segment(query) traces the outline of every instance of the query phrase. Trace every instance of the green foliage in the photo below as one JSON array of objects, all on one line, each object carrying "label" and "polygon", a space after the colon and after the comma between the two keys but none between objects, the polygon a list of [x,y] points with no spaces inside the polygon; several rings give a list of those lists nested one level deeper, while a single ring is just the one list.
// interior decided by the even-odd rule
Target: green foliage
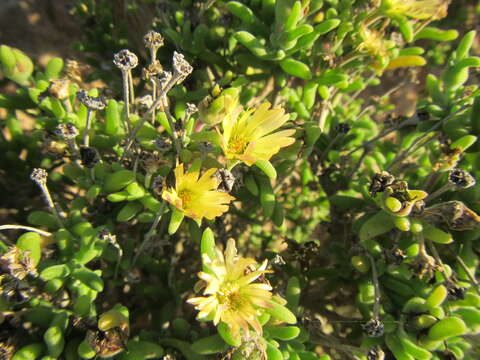
[{"label": "green foliage", "polygon": [[[125,1],[123,9],[116,9],[111,1],[77,0],[73,11],[79,21],[89,25],[74,47],[84,52],[92,70],[87,74],[59,58],[52,58],[42,70],[22,50],[0,45],[0,70],[4,83],[17,89],[0,95],[0,160],[2,197],[17,225],[0,225],[1,311],[0,353],[10,359],[206,359],[369,359],[476,359],[480,353],[472,338],[480,330],[480,303],[478,274],[480,187],[474,180],[479,176],[480,94],[474,73],[480,65],[476,33],[458,26],[463,10],[442,20],[443,1],[404,2],[347,0]],[[403,114],[392,93],[407,98],[406,87],[418,80],[426,90],[415,92],[416,106]],[[154,23],[141,25],[159,31],[144,38],[134,23],[148,13]],[[101,79],[109,90],[91,87],[93,80]],[[33,126],[26,126],[24,118],[34,118]]]}]

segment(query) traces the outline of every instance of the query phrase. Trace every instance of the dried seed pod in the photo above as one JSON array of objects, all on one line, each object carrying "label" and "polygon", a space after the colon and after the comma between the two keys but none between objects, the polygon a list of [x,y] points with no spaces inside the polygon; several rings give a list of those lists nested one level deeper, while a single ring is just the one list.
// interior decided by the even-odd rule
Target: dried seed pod
[{"label": "dried seed pod", "polygon": [[138,65],[138,57],[132,52],[126,49],[123,49],[114,55],[114,59],[113,62],[120,70],[124,71],[128,71],[134,68]]},{"label": "dried seed pod", "polygon": [[100,330],[89,330],[86,336],[86,340],[90,347],[95,351],[97,355],[103,358],[108,357],[112,357],[126,349],[126,345],[128,340],[128,332],[126,328],[116,327],[104,332]]},{"label": "dried seed pod", "polygon": [[465,294],[467,290],[468,289],[459,286],[451,281],[448,281],[446,284],[448,295],[449,298],[454,301],[457,300],[462,300],[465,298]]},{"label": "dried seed pod", "polygon": [[144,35],[143,39],[145,46],[155,52],[161,47],[164,45],[164,39],[162,35],[156,31],[150,30]]},{"label": "dried seed pod", "polygon": [[425,209],[422,218],[429,223],[450,229],[450,230],[461,231],[474,229],[480,225],[480,216],[478,215],[461,201],[454,200],[452,201],[441,203]]},{"label": "dried seed pod", "polygon": [[384,360],[385,358],[385,354],[383,350],[379,346],[375,346],[371,348],[370,348],[368,353],[367,356],[367,360]]},{"label": "dried seed pod", "polygon": [[98,97],[93,97],[88,95],[88,94],[85,90],[81,90],[77,92],[76,96],[79,101],[89,109],[94,111],[98,110],[102,110],[105,108],[106,104],[105,100],[102,96]]},{"label": "dried seed pod", "polygon": [[159,138],[155,139],[155,145],[158,150],[162,152],[164,152],[168,151],[172,149],[172,140],[169,138],[161,137],[157,137]]},{"label": "dried seed pod", "polygon": [[189,74],[193,72],[193,67],[186,61],[183,54],[177,53],[175,50],[173,57],[173,78],[176,79],[176,83],[179,84],[184,81]]},{"label": "dried seed pod", "polygon": [[47,181],[48,175],[45,169],[39,168],[35,168],[32,172],[30,176],[31,180],[32,180],[40,186],[42,187],[46,185]]},{"label": "dried seed pod", "polygon": [[51,81],[47,90],[48,95],[49,95],[56,98],[61,100],[64,99],[68,98],[70,94],[69,92],[70,88],[70,80],[66,78],[61,78],[63,79],[53,80]]},{"label": "dried seed pod", "polygon": [[162,175],[158,175],[154,177],[152,183],[152,190],[154,194],[157,198],[161,198],[162,196],[163,189],[165,188],[165,177],[161,176]]},{"label": "dried seed pod", "polygon": [[220,191],[228,193],[231,192],[235,183],[235,178],[233,174],[227,169],[222,168],[217,171],[214,175],[218,182],[218,186],[217,190]]},{"label": "dried seed pod", "polygon": [[384,333],[384,324],[378,319],[370,319],[366,324],[362,325],[362,328],[369,337],[381,337]]},{"label": "dried seed pod", "polygon": [[198,112],[198,109],[195,104],[189,103],[187,103],[186,106],[186,117],[188,118],[195,113]]},{"label": "dried seed pod", "polygon": [[100,160],[100,156],[98,152],[95,148],[91,147],[82,146],[80,149],[80,155],[82,163],[85,167],[89,168],[93,168]]},{"label": "dried seed pod", "polygon": [[153,99],[151,95],[145,95],[145,96],[138,98],[137,103],[142,107],[147,109],[151,107],[153,104]]},{"label": "dried seed pod", "polygon": [[142,70],[142,78],[146,80],[155,77],[153,76],[157,76],[163,72],[163,68],[159,61],[155,59],[155,61],[151,63],[146,67],[145,66]]},{"label": "dried seed pod", "polygon": [[386,187],[387,187],[393,184],[395,180],[395,177],[386,171],[382,171],[381,173],[378,173],[373,176],[369,190],[373,198],[375,196],[377,192],[381,192],[385,191]]},{"label": "dried seed pod", "polygon": [[55,132],[56,135],[66,140],[74,139],[75,137],[79,135],[79,131],[75,126],[74,124],[70,123],[61,123],[56,127]]},{"label": "dried seed pod", "polygon": [[334,131],[341,134],[347,134],[350,130],[351,128],[349,124],[345,123],[340,123],[336,125]]},{"label": "dried seed pod", "polygon": [[37,271],[28,251],[22,251],[16,247],[12,247],[7,253],[3,254],[0,258],[0,269],[5,272],[9,274],[14,278],[18,280],[21,280],[28,276],[28,275],[37,276]]},{"label": "dried seed pod", "polygon": [[450,170],[448,178],[449,183],[460,189],[465,189],[475,185],[476,182],[474,177],[468,172],[464,170],[459,168],[455,168],[455,169]]}]

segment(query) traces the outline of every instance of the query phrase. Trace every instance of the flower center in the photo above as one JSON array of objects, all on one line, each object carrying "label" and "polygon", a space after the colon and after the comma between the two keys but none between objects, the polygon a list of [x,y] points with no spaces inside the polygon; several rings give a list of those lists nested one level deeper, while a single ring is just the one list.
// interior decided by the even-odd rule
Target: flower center
[{"label": "flower center", "polygon": [[247,142],[243,139],[241,139],[237,137],[234,137],[229,140],[228,145],[228,150],[232,153],[237,154],[243,154],[247,146]]},{"label": "flower center", "polygon": [[221,289],[217,295],[219,303],[226,306],[230,310],[237,310],[241,308],[244,302],[238,290],[238,286],[231,284],[225,284]]},{"label": "flower center", "polygon": [[192,192],[189,190],[184,189],[184,190],[179,191],[178,196],[182,201],[183,206],[189,202],[191,200],[192,196]]}]

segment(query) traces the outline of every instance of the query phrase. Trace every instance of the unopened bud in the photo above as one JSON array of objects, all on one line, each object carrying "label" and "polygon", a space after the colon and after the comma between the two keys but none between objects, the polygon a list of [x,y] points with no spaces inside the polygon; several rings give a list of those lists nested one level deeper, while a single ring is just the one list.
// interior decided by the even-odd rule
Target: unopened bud
[{"label": "unopened bud", "polygon": [[80,155],[82,163],[85,167],[89,168],[93,168],[100,160],[100,156],[98,152],[95,148],[82,146],[80,149]]}]

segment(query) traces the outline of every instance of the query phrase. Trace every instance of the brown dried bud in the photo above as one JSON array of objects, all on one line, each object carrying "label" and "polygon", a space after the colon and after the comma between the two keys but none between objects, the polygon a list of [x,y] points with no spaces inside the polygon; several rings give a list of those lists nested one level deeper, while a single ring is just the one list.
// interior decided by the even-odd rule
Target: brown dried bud
[{"label": "brown dried bud", "polygon": [[55,130],[55,134],[60,137],[66,140],[74,139],[79,133],[78,129],[71,123],[62,123],[57,126]]},{"label": "brown dried bud", "polygon": [[92,110],[102,110],[104,109],[106,105],[105,100],[102,96],[98,97],[93,97],[88,95],[88,94],[85,90],[81,90],[77,92],[76,96],[79,101],[89,109]]},{"label": "brown dried bud", "polygon": [[113,62],[120,70],[124,71],[128,71],[134,68],[138,65],[138,57],[132,52],[126,49],[123,49],[114,55],[114,59]]}]

